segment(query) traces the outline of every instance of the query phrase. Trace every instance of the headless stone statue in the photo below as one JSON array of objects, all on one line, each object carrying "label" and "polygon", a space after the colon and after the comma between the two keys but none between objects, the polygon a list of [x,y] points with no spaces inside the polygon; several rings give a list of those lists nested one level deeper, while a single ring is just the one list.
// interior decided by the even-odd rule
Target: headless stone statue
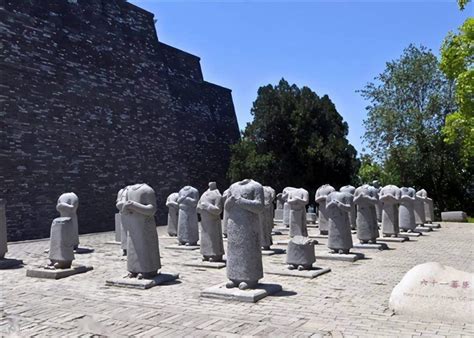
[{"label": "headless stone statue", "polygon": [[272,239],[273,219],[273,215],[274,211],[273,202],[275,198],[275,190],[269,186],[264,186],[264,210],[260,215],[261,231],[260,235],[261,247],[265,250],[270,250],[271,245],[273,244]]},{"label": "headless stone statue", "polygon": [[380,190],[379,199],[382,204],[382,232],[384,236],[391,237],[397,237],[399,233],[398,206],[400,202],[401,192],[397,186],[393,185],[387,185]]},{"label": "headless stone statue", "polygon": [[7,247],[7,238],[6,217],[6,203],[4,199],[0,199],[0,259],[3,259],[6,253],[8,252]]},{"label": "headless stone statue", "polygon": [[121,247],[124,257],[127,253],[127,239],[128,235],[122,221],[122,210],[123,206],[127,199],[127,192],[128,186],[119,191],[117,195],[116,203],[116,207],[119,211],[118,216],[116,213],[116,232],[119,231],[120,233],[120,239]]},{"label": "headless stone statue", "polygon": [[343,254],[348,254],[353,245],[352,238],[351,229],[348,215],[351,209],[353,201],[352,195],[348,193],[333,191],[327,196],[325,205],[328,218],[328,228],[329,232],[327,245],[329,249],[336,253]]},{"label": "headless stone statue", "polygon": [[283,209],[284,203],[285,202],[283,198],[283,194],[281,193],[280,193],[276,195],[276,209]]},{"label": "headless stone statue", "polygon": [[308,270],[312,269],[312,265],[315,261],[315,253],[314,249],[315,241],[303,236],[296,236],[291,238],[288,244],[287,251],[287,259],[288,269],[293,270],[293,269],[304,270]]},{"label": "headless stone statue", "polygon": [[319,209],[319,229],[321,235],[328,235],[328,218],[326,208],[326,201],[327,197],[330,193],[336,191],[333,187],[327,184],[325,184],[318,188],[315,195],[315,200],[319,206],[318,211]]},{"label": "headless stone statue", "polygon": [[70,217],[73,225],[74,241],[74,249],[78,248],[79,244],[79,237],[78,224],[77,211],[79,204],[79,200],[77,195],[73,192],[69,192],[61,195],[58,199],[56,209],[60,214],[61,217]]},{"label": "headless stone statue", "polygon": [[431,198],[427,197],[425,201],[425,218],[427,223],[431,223],[435,220],[434,215],[434,208],[433,201]]},{"label": "headless stone statue", "polygon": [[357,226],[357,236],[361,243],[376,243],[376,238],[379,236],[377,219],[375,207],[378,203],[378,194],[376,188],[366,184],[357,188],[354,195],[354,202],[357,206],[357,216],[356,220]]},{"label": "headless stone statue", "polygon": [[[356,229],[356,217],[357,213],[356,208],[356,204],[354,203],[353,202],[351,210],[349,214],[349,218],[351,226],[351,229],[354,230]],[[356,188],[354,186],[350,185],[346,185],[346,186],[341,187],[339,191],[342,192],[348,193],[354,196]]]},{"label": "headless stone statue", "polygon": [[422,226],[424,225],[426,221],[425,212],[425,204],[427,196],[427,194],[426,190],[422,189],[418,191],[417,190],[415,197],[415,203],[414,207],[415,215],[415,223],[418,225]]},{"label": "headless stone statue", "polygon": [[199,238],[199,233],[197,213],[196,209],[199,198],[199,194],[198,190],[190,186],[184,186],[179,192],[178,202],[179,206],[178,227],[178,240],[180,245],[197,245]]},{"label": "headless stone statue", "polygon": [[70,217],[60,217],[53,220],[51,227],[49,255],[50,263],[46,268],[57,269],[66,269],[71,267],[72,262],[74,259],[74,246],[76,242],[76,235],[74,225]]},{"label": "headless stone statue", "polygon": [[288,201],[290,191],[296,189],[292,187],[285,187],[282,193],[282,198],[284,202],[283,205],[283,224],[285,227],[289,227],[290,223],[290,209],[291,209],[289,204]]},{"label": "headless stone statue", "polygon": [[178,201],[179,193],[171,193],[167,198],[166,205],[168,208],[168,218],[167,231],[169,235],[174,237],[177,236],[178,220],[178,216],[179,210]]},{"label": "headless stone statue", "polygon": [[159,245],[154,216],[157,208],[156,203],[156,199],[154,190],[146,184],[135,184],[127,188],[126,202],[122,205],[122,223],[128,233],[127,246],[127,269],[131,278],[138,277],[139,279],[144,278],[151,278],[157,275],[158,271],[161,267],[159,249]]},{"label": "headless stone statue", "polygon": [[238,287],[242,289],[254,288],[258,284],[258,280],[263,278],[263,270],[260,240],[260,227],[259,214],[264,210],[264,191],[262,185],[254,180],[247,179],[232,184],[229,190],[229,196],[226,201],[225,206],[228,212],[228,236],[227,259],[227,275],[229,282],[225,285],[229,288]]},{"label": "headless stone statue", "polygon": [[400,189],[401,193],[399,209],[399,228],[407,232],[413,232],[416,227],[414,210],[415,196],[415,191],[413,188],[403,187]]},{"label": "headless stone statue", "polygon": [[209,182],[209,189],[202,194],[197,206],[197,210],[201,216],[201,227],[200,250],[204,261],[218,262],[222,261],[224,251],[221,226],[221,220],[220,216],[223,208],[222,197],[217,187],[215,182]]},{"label": "headless stone statue", "polygon": [[290,237],[299,236],[308,237],[306,214],[306,206],[309,201],[309,195],[308,191],[302,188],[296,189],[296,188],[289,191],[287,203],[290,205],[290,228],[289,235]]},{"label": "headless stone statue", "polygon": [[381,222],[382,220],[382,206],[380,201],[378,197],[378,195],[380,192],[381,188],[378,180],[374,180],[372,183],[372,186],[376,189],[378,202],[375,204],[375,208],[376,214],[377,222]]},{"label": "headless stone statue", "polygon": [[[222,222],[222,229],[223,237],[226,238],[227,238],[227,228],[228,216],[228,212],[227,212],[224,207]],[[225,190],[222,196],[222,204],[225,205],[225,202],[229,194],[229,189]]]}]

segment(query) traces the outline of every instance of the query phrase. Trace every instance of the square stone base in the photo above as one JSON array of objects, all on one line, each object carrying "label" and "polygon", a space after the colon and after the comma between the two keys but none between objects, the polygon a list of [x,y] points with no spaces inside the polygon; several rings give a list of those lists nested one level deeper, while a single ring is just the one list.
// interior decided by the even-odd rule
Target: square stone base
[{"label": "square stone base", "polygon": [[383,250],[387,250],[388,248],[387,244],[386,243],[382,243],[370,244],[371,243],[363,244],[361,243],[357,243],[353,245],[354,248],[361,249],[368,249]]},{"label": "square stone base", "polygon": [[307,228],[318,228],[319,226],[317,224],[313,223],[307,223]]},{"label": "square stone base", "polygon": [[270,295],[280,292],[282,289],[281,285],[273,284],[258,284],[255,289],[241,290],[237,287],[231,288],[226,288],[226,283],[222,283],[208,288],[201,291],[201,297],[212,298],[216,298],[220,299],[254,303]]},{"label": "square stone base", "polygon": [[282,254],[286,253],[286,250],[277,248],[272,248],[269,250],[263,250],[261,251],[262,255],[270,256],[273,255],[278,254]]},{"label": "square stone base", "polygon": [[419,232],[400,232],[399,234],[400,236],[411,237],[419,237],[423,235]]},{"label": "square stone base", "polygon": [[226,267],[226,263],[224,262],[218,262],[202,261],[202,259],[198,259],[182,264],[185,266],[198,267],[203,268],[207,268],[220,269]]},{"label": "square stone base", "polygon": [[441,225],[438,223],[425,223],[424,225],[425,227],[429,227],[433,229],[437,229],[441,228]]},{"label": "square stone base", "polygon": [[273,231],[284,232],[284,233],[289,232],[289,227],[281,226],[277,227],[275,227],[274,226]]},{"label": "square stone base", "polygon": [[105,243],[105,244],[110,245],[121,245],[121,242],[115,241],[108,241],[106,242]]},{"label": "square stone base", "polygon": [[365,255],[361,253],[338,254],[336,253],[324,252],[326,253],[317,253],[316,255],[316,259],[325,260],[345,261],[350,262],[354,262],[365,257]]},{"label": "square stone base", "polygon": [[286,266],[282,267],[276,267],[265,271],[266,274],[272,274],[284,276],[298,277],[305,278],[309,278],[311,279],[317,277],[326,273],[330,272],[332,270],[330,268],[326,268],[314,267],[310,270],[301,270],[301,271],[296,269],[290,270]]},{"label": "square stone base", "polygon": [[409,241],[409,237],[404,237],[406,236],[401,237],[401,236],[399,237],[383,237],[377,238],[377,241],[380,242],[397,242],[401,243],[402,242]]},{"label": "square stone base", "polygon": [[88,271],[93,270],[93,266],[84,266],[80,265],[74,266],[74,264],[71,268],[67,269],[60,269],[52,270],[41,267],[26,270],[26,276],[30,277],[50,279],[59,279],[71,276],[77,274],[84,273]]},{"label": "square stone base", "polygon": [[311,238],[324,239],[328,239],[328,235],[314,234],[316,235],[310,235],[307,237]]},{"label": "square stone base", "polygon": [[188,250],[186,251],[192,250],[196,250],[200,249],[200,246],[198,245],[193,246],[183,245],[175,244],[173,245],[165,246],[165,249],[180,250]]},{"label": "square stone base", "polygon": [[0,259],[0,270],[6,269],[10,269],[22,266],[23,265],[23,261],[21,260],[5,258],[1,258],[3,259]]},{"label": "square stone base", "polygon": [[143,279],[123,277],[109,280],[105,281],[107,286],[111,286],[128,288],[137,289],[148,289],[152,287],[172,281],[173,281],[179,278],[179,274],[161,273],[160,274],[151,279]]},{"label": "square stone base", "polygon": [[281,231],[277,231],[273,230],[271,234],[274,236],[278,235],[282,235],[283,233]]},{"label": "square stone base", "polygon": [[417,226],[415,230],[418,232],[430,232],[434,230],[430,227],[422,226]]},{"label": "square stone base", "polygon": [[289,241],[289,239],[285,239],[287,240],[281,240],[275,241],[275,245],[288,245]]},{"label": "square stone base", "polygon": [[88,254],[94,252],[94,249],[87,247],[78,247],[78,248],[74,250],[74,254]]}]

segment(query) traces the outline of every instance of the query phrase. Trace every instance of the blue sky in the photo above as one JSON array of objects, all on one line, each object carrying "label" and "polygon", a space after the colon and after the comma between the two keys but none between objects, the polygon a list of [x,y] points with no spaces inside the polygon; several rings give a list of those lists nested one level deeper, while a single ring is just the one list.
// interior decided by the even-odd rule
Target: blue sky
[{"label": "blue sky", "polygon": [[397,58],[410,43],[423,44],[438,54],[441,43],[449,29],[455,31],[469,15],[473,15],[473,4],[460,13],[455,1],[266,1],[171,1],[131,0],[130,2],[155,14],[158,37],[161,41],[201,57],[201,64],[205,80],[231,88],[239,125],[242,130],[252,118],[250,110],[259,86],[277,83],[282,76],[291,83],[308,86],[320,96],[328,94],[349,126],[349,140],[360,153],[363,147],[361,137],[365,131],[362,122],[366,115],[365,108],[367,104],[356,91],[384,70],[386,62]]}]

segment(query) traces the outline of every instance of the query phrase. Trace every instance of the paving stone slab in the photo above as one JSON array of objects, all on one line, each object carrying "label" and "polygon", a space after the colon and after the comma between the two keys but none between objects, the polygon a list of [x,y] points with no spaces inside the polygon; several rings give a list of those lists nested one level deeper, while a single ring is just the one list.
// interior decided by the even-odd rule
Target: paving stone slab
[{"label": "paving stone slab", "polygon": [[0,270],[6,269],[10,269],[22,266],[24,261],[15,259],[7,258],[2,258],[4,259],[0,259]]},{"label": "paving stone slab", "polygon": [[409,237],[402,236],[404,237],[383,237],[377,238],[377,241],[380,242],[397,242],[401,243],[402,242],[409,241]]},{"label": "paving stone slab", "polygon": [[179,278],[179,274],[173,273],[163,273],[163,272],[158,275],[150,279],[141,279],[135,278],[123,277],[112,279],[106,281],[106,285],[109,286],[128,288],[137,289],[146,289],[169,282],[173,281]]},{"label": "paving stone slab", "polygon": [[220,269],[226,267],[226,263],[224,261],[222,262],[216,262],[204,261],[201,259],[197,259],[199,260],[195,260],[188,262],[182,264],[185,266],[198,267],[205,268],[209,268]]},{"label": "paving stone slab", "polygon": [[418,232],[400,232],[399,234],[400,236],[413,237],[418,237],[422,236],[422,233]]},{"label": "paving stone slab", "polygon": [[200,249],[200,247],[199,245],[193,246],[189,245],[191,246],[175,244],[173,245],[165,246],[165,249],[178,250],[185,250],[189,251],[192,250],[196,250]]},{"label": "paving stone slab", "polygon": [[261,251],[262,255],[271,256],[271,255],[280,254],[285,254],[286,252],[286,250],[284,249],[276,248],[272,248],[269,250],[263,250]]},{"label": "paving stone slab", "polygon": [[286,267],[273,267],[265,271],[266,274],[272,274],[277,275],[294,277],[309,278],[311,279],[319,276],[329,272],[332,270],[329,268],[314,267],[310,270],[300,270],[302,271],[295,269],[291,270]]},{"label": "paving stone slab", "polygon": [[324,253],[317,253],[316,255],[316,259],[342,261],[353,262],[357,261],[357,260],[365,258],[365,255],[362,253],[358,253],[340,254],[328,252]]},{"label": "paving stone slab", "polygon": [[205,289],[201,292],[201,297],[222,299],[226,300],[230,300],[242,302],[247,302],[254,303],[270,295],[280,292],[282,289],[281,285],[273,284],[259,283],[255,289],[241,290],[237,287],[231,288],[226,288],[226,283],[222,283]]},{"label": "paving stone slab", "polygon": [[43,267],[39,267],[35,268],[27,269],[26,276],[31,277],[37,278],[54,279],[60,279],[65,278],[70,276],[87,272],[93,270],[92,266],[74,265],[68,269],[46,269]]},{"label": "paving stone slab", "polygon": [[385,250],[389,249],[388,245],[385,243],[377,243],[373,244],[369,243],[365,244],[360,243],[356,243],[352,246],[355,248],[360,249],[370,249],[381,250]]}]

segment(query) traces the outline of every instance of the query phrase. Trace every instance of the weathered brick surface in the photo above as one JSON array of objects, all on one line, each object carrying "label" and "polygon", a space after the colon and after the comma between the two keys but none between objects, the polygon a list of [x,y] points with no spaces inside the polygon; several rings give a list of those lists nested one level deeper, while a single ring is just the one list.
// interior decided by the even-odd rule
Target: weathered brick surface
[{"label": "weathered brick surface", "polygon": [[113,229],[114,203],[117,191],[125,185],[144,181],[155,189],[160,208],[157,214],[158,222],[164,223],[166,211],[164,205],[166,196],[186,184],[192,184],[203,192],[209,180],[216,180],[223,187],[226,183],[225,175],[229,159],[229,145],[239,139],[238,128],[230,91],[203,80],[199,58],[158,41],[152,14],[122,0],[24,0],[1,0],[0,8],[0,195],[7,199],[7,215],[10,240],[47,237],[52,219],[57,215],[54,207],[61,192],[74,191],[80,197],[79,218],[81,233]]},{"label": "weathered brick surface", "polygon": [[[174,251],[163,248],[174,239],[165,239],[166,227],[158,227],[163,270],[181,273],[179,282],[143,290],[124,289],[105,286],[105,279],[126,274],[126,261],[120,254],[118,246],[103,244],[115,238],[112,232],[81,236],[81,242],[95,249],[95,253],[76,256],[76,263],[94,265],[93,271],[59,280],[41,280],[25,277],[25,269],[0,270],[0,336],[8,332],[19,335],[62,336],[96,335],[115,336],[131,335],[138,336],[258,336],[279,337],[283,336],[384,337],[442,336],[447,337],[474,336],[473,323],[461,323],[448,320],[422,320],[412,316],[395,315],[387,308],[391,291],[409,269],[418,264],[434,261],[465,271],[474,272],[473,242],[474,238],[474,224],[443,224],[442,228],[410,242],[390,244],[391,251],[365,250],[367,259],[353,263],[329,261],[317,261],[317,265],[330,267],[333,271],[313,279],[265,275],[264,282],[281,284],[284,291],[253,304],[199,297],[201,289],[226,281],[226,270],[194,268],[182,264],[199,257],[199,251]],[[47,263],[47,255],[43,252],[48,246],[48,240],[20,243],[10,243],[8,256],[23,259],[28,266]],[[264,270],[284,264],[285,255],[263,256]],[[327,240],[322,239],[316,247],[317,252],[326,251]],[[284,239],[282,235],[274,239]]]}]

